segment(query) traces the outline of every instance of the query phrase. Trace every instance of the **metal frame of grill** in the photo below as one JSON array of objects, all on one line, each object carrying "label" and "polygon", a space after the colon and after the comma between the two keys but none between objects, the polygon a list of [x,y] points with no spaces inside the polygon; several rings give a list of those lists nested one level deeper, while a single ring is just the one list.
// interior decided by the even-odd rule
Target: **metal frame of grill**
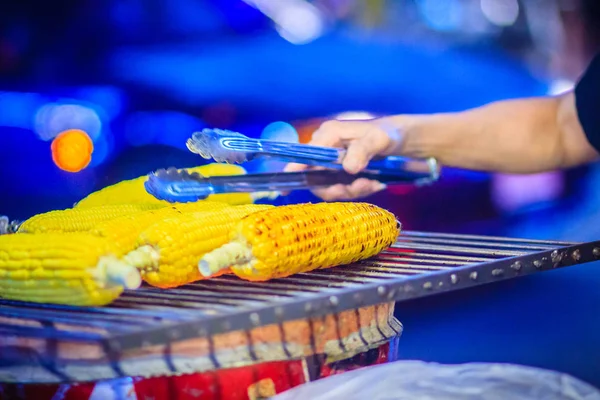
[{"label": "metal frame of grill", "polygon": [[[436,233],[404,232],[392,247],[372,259],[350,265],[300,274],[267,282],[253,283],[226,276],[191,284],[175,289],[164,290],[147,287],[127,293],[108,307],[87,308],[37,304],[0,300],[0,337],[26,337],[47,339],[55,342],[78,342],[100,344],[110,356],[125,351],[239,330],[243,330],[305,318],[313,318],[378,304],[401,301],[474,286],[570,265],[600,260],[600,242],[578,243]],[[39,321],[37,326],[25,326],[8,322],[17,319]],[[103,335],[86,331],[85,326],[105,329],[108,333]]]}]

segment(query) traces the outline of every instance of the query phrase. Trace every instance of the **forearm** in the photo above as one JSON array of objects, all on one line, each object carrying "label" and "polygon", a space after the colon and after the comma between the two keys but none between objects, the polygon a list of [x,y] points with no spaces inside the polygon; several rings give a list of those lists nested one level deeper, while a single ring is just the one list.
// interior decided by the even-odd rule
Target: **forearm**
[{"label": "forearm", "polygon": [[538,98],[497,102],[478,108],[458,113],[438,114],[427,116],[403,116],[391,117],[384,119],[400,128],[405,135],[400,147],[393,152],[414,157],[434,157],[443,165],[477,170],[516,173],[532,173],[577,165],[592,160],[596,154],[591,152],[583,134],[579,132],[572,133],[579,127],[571,95],[553,98]]}]

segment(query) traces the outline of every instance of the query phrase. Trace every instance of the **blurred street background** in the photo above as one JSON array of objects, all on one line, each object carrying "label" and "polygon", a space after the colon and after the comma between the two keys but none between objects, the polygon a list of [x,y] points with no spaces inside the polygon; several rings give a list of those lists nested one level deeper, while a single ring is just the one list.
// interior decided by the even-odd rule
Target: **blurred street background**
[{"label": "blurred street background", "polygon": [[[205,126],[232,129],[253,137],[289,140],[297,131],[300,142],[308,141],[313,130],[325,119],[363,119],[388,114],[458,111],[501,99],[556,94],[573,87],[597,47],[600,8],[594,0],[54,0],[0,0],[0,213],[19,220],[51,209],[66,208],[96,189],[161,168],[194,166],[207,162],[185,150],[185,139]],[[600,385],[600,363],[589,358],[598,347],[599,324],[573,326],[581,319],[590,321],[590,312],[598,310],[599,298],[576,299],[578,291],[594,290],[590,278],[577,268],[567,289],[562,284],[568,275],[553,275],[491,287],[447,298],[443,306],[433,300],[400,307],[399,316],[406,326],[404,357],[447,361],[515,361],[563,370]],[[567,240],[592,240],[600,238],[600,168],[593,166],[528,176],[512,176],[445,169],[440,183],[426,188],[396,187],[367,200],[394,211],[406,229]],[[93,143],[93,152],[66,156],[92,158],[88,166],[71,172],[52,143],[59,134],[74,129],[83,130]],[[532,314],[541,319],[540,312],[520,303],[528,294],[542,308],[552,306],[536,330],[516,334],[518,323],[533,330]],[[292,193],[277,202],[316,201],[309,193]],[[465,349],[460,353],[431,338],[433,331]],[[247,169],[260,172],[282,166],[252,162]],[[475,331],[484,337],[477,347],[467,334]],[[508,292],[517,296],[496,305]],[[427,310],[436,320],[419,319]],[[489,304],[499,307],[491,318]],[[530,290],[541,282],[549,288]],[[460,315],[448,311],[463,308]]]}]

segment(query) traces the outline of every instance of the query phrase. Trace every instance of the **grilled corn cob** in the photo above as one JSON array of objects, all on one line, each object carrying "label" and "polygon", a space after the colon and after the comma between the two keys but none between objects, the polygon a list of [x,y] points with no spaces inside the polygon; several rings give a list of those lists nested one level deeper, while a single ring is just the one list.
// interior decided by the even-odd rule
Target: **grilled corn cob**
[{"label": "grilled corn cob", "polygon": [[52,211],[45,213],[36,215],[25,221],[21,224],[18,230],[19,233],[38,233],[47,232],[62,233],[83,232],[88,231],[100,223],[106,221],[126,215],[131,215],[141,212],[161,208],[164,206],[156,204],[140,203],[138,204],[126,204],[101,206],[84,209],[71,209]]},{"label": "grilled corn cob", "polygon": [[[204,254],[226,243],[231,229],[245,216],[253,212],[273,208],[268,205],[241,205],[211,212],[187,213],[158,222],[150,227],[140,235],[138,242],[138,248],[124,257],[126,263],[139,267],[143,279],[151,285],[163,288],[175,287],[198,280],[202,278],[197,268],[198,262]],[[221,270],[221,274],[227,271]]]},{"label": "grilled corn cob", "polygon": [[118,297],[126,289],[138,288],[142,280],[137,269],[120,261],[112,254],[110,241],[85,233],[60,234],[52,233],[39,234],[7,235],[0,236],[0,297],[15,300],[83,306],[98,306],[108,304]]},{"label": "grilled corn cob", "polygon": [[115,248],[116,255],[120,257],[129,252],[135,249],[136,242],[140,234],[146,229],[155,223],[167,218],[176,216],[184,213],[220,210],[231,207],[224,203],[209,201],[201,201],[203,202],[177,204],[169,206],[125,216],[103,222],[91,230],[91,233],[109,239]]},{"label": "grilled corn cob", "polygon": [[[135,179],[122,181],[114,185],[105,188],[91,194],[76,204],[75,208],[86,208],[95,206],[108,204],[143,203],[152,203],[166,205],[171,204],[165,201],[156,199],[146,191],[144,184],[147,179],[146,175]],[[240,175],[246,174],[245,169],[239,165],[221,164],[214,163],[193,168],[185,169],[190,173],[198,173],[204,176],[217,176]],[[207,200],[221,202],[235,205],[240,204],[249,204],[258,199],[271,196],[269,194],[231,193],[229,194],[217,194],[208,196]]]},{"label": "grilled corn cob", "polygon": [[393,244],[399,233],[400,226],[392,213],[368,203],[320,203],[283,206],[254,213],[244,217],[232,232],[228,243],[204,256],[198,266],[201,274],[205,277],[209,277],[224,269],[230,268],[235,275],[246,280],[262,281],[317,269],[347,264],[371,257]]}]

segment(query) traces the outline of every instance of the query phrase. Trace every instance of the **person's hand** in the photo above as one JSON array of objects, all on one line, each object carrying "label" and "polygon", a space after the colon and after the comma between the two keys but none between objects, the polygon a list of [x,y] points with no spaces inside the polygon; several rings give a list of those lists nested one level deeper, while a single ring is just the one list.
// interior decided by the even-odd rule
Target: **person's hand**
[{"label": "person's hand", "polygon": [[[346,154],[343,160],[343,167],[349,174],[356,174],[363,170],[372,158],[378,155],[385,156],[393,154],[398,151],[402,143],[402,135],[400,131],[382,120],[358,121],[343,121],[331,120],[325,122],[315,131],[309,144],[319,146],[342,148],[346,148]],[[385,185],[377,181],[359,178],[350,185],[344,185],[340,184],[313,191],[316,195],[326,201],[355,199],[368,196],[384,189]],[[286,166],[285,171],[289,172],[306,170],[309,166],[291,163]]]}]

